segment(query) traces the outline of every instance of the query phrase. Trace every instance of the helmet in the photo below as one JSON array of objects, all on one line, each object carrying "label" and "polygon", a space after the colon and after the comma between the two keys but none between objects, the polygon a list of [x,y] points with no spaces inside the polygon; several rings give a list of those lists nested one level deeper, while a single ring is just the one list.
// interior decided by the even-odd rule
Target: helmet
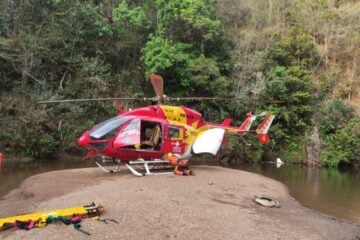
[{"label": "helmet", "polygon": [[188,163],[188,161],[184,159],[180,161],[180,165],[183,167],[187,167]]}]

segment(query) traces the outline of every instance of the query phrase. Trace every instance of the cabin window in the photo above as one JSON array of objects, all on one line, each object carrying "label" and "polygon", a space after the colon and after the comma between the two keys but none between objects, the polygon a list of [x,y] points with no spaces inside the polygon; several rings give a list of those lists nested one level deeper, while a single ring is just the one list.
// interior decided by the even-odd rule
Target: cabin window
[{"label": "cabin window", "polygon": [[168,137],[173,138],[171,139],[175,138],[176,138],[176,139],[180,137],[180,128],[172,126],[169,126],[168,131]]},{"label": "cabin window", "polygon": [[100,140],[109,139],[115,136],[115,135],[119,128],[123,123],[129,119],[128,117],[114,117],[96,125],[90,130],[90,138],[93,139]]},{"label": "cabin window", "polygon": [[119,136],[121,137],[125,137],[130,135],[139,134],[140,136],[140,120],[138,119],[134,119],[123,129]]}]

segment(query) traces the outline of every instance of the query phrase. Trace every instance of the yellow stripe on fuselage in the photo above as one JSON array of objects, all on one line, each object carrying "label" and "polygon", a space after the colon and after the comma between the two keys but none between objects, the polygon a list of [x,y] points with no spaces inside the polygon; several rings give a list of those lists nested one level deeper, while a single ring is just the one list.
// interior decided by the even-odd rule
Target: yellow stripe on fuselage
[{"label": "yellow stripe on fuselage", "polygon": [[174,106],[163,106],[165,105],[161,106],[167,121],[172,125],[185,127],[184,128],[186,129],[186,133],[183,139],[183,140],[186,144],[185,152],[189,149],[194,141],[198,133],[197,126],[198,122],[195,123],[197,124],[188,125],[187,122],[186,114],[183,108]]},{"label": "yellow stripe on fuselage", "polygon": [[184,108],[173,106],[161,106],[161,108],[163,111],[166,118],[169,122],[172,121],[183,124],[187,124],[187,120],[185,112],[183,109]]}]

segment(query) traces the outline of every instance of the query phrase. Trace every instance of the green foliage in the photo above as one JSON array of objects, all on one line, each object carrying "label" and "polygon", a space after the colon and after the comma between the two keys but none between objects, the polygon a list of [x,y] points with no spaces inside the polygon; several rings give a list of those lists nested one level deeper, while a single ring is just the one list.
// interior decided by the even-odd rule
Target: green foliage
[{"label": "green foliage", "polygon": [[81,95],[84,97],[90,97],[95,94],[107,92],[109,85],[108,81],[110,73],[111,66],[99,58],[80,58],[79,61],[79,68],[77,74],[77,81],[72,82],[68,82],[68,87],[63,90],[62,93],[64,95],[68,98],[76,98],[76,96],[79,96],[79,91],[83,91],[87,92]]},{"label": "green foliage", "polygon": [[334,98],[334,99],[330,101],[322,108],[321,115],[322,116],[320,120],[321,121],[321,125],[320,130],[322,135],[326,138],[330,137],[333,135],[329,135],[334,133],[339,129],[343,128],[353,116],[352,113],[352,108],[348,105],[345,104],[342,100],[338,98]]},{"label": "green foliage", "polygon": [[144,41],[145,37],[134,32],[123,37],[122,33],[126,33],[127,29],[123,26],[121,31],[117,31],[119,25],[111,20],[112,9],[105,12],[89,3],[81,1],[74,2],[53,0],[40,3],[29,3],[21,5],[23,14],[18,16],[15,35],[8,39],[0,38],[0,96],[6,94],[7,98],[13,101],[13,96],[21,96],[14,107],[1,99],[0,106],[5,117],[1,118],[0,149],[15,154],[37,158],[45,157],[63,151],[77,152],[76,140],[84,130],[90,127],[95,123],[117,113],[110,103],[68,105],[60,104],[41,109],[36,101],[50,98],[57,99],[86,97],[109,96],[122,94],[130,96],[135,90],[139,91],[139,82],[142,78],[142,71],[133,66],[139,66],[140,50]]},{"label": "green foliage", "polygon": [[142,60],[145,66],[145,72],[147,76],[152,73],[158,73],[164,76],[169,81],[169,91],[179,92],[183,95],[192,95],[195,93],[209,96],[214,95],[224,95],[229,85],[229,78],[225,77],[225,71],[231,70],[231,58],[229,42],[224,35],[220,23],[215,14],[215,1],[191,1],[187,0],[177,1],[174,0],[168,1],[159,0],[155,2],[157,13],[156,33],[150,35],[149,39],[142,51]]},{"label": "green foliage", "polygon": [[274,125],[271,130],[273,145],[272,149],[277,151],[282,156],[292,156],[293,162],[300,162],[303,156],[305,142],[296,140],[301,138],[308,129],[311,124],[312,110],[312,84],[309,70],[308,69],[319,61],[319,57],[314,44],[308,33],[300,28],[293,28],[289,36],[285,38],[281,37],[274,44],[269,47],[265,61],[268,69],[266,74],[265,87],[261,94],[261,98],[269,100],[280,100],[285,102],[282,104],[269,106],[267,109],[277,116]]},{"label": "green foliage", "polygon": [[[340,11],[332,11],[330,1],[243,1],[236,5],[233,1],[193,0],[81,1],[47,0],[43,1],[17,1],[14,9],[9,9],[8,4],[0,3],[0,77],[1,112],[5,114],[0,120],[0,149],[25,156],[43,157],[62,152],[78,153],[76,138],[95,123],[117,113],[110,103],[90,103],[38,106],[35,101],[47,99],[85,98],[131,96],[149,96],[153,92],[146,76],[152,73],[159,73],[166,79],[165,92],[172,96],[230,96],[259,97],[264,100],[284,100],[285,104],[245,104],[237,102],[191,102],[185,104],[201,112],[207,120],[220,121],[229,116],[234,118],[234,125],[239,125],[246,112],[268,110],[277,115],[270,133],[272,146],[260,146],[255,135],[245,138],[254,145],[248,147],[239,139],[230,139],[228,156],[240,156],[253,161],[260,161],[269,156],[281,156],[285,159],[291,158],[298,162],[304,155],[305,133],[309,126],[313,107],[311,99],[312,85],[310,72],[315,72],[326,65],[326,69],[320,79],[318,101],[335,93],[348,97],[356,91],[356,82],[349,81],[342,84],[345,88],[342,94],[337,85],[342,76],[339,72],[346,68],[347,76],[357,76],[355,56],[358,50],[358,34],[343,27],[337,32],[332,24],[354,24],[351,11],[344,19]],[[346,105],[335,101],[326,105],[319,105],[321,133],[325,148],[322,158],[328,166],[347,161],[351,164],[357,164],[357,145],[352,145],[356,136],[347,138],[345,134],[352,134],[349,125],[356,128],[357,124],[348,122],[352,116]],[[322,45],[326,42],[328,48],[321,61],[314,43]],[[337,150],[331,141],[343,144],[343,151]],[[343,68],[342,62],[351,62],[352,66]],[[225,32],[223,25],[232,28],[233,32]],[[218,16],[219,12],[226,21],[221,24]],[[338,63],[337,68],[330,68],[331,61]],[[344,58],[335,58],[343,53]],[[335,1],[340,5],[346,1]],[[138,103],[131,103],[132,108]]]},{"label": "green foliage", "polygon": [[244,144],[244,141],[235,136],[228,136],[226,139],[227,142],[226,145],[223,145],[220,152],[218,157],[222,160],[228,158],[230,162],[231,161],[237,159],[241,159],[246,162],[250,162],[255,163],[261,162],[263,159],[265,148],[265,147],[258,142],[256,136],[253,135],[248,137],[246,141],[252,142],[251,146]]},{"label": "green foliage", "polygon": [[214,1],[193,1],[187,7],[180,10],[180,17],[187,23],[193,27],[195,31],[197,31],[199,35],[202,35],[205,41],[215,39],[215,37],[219,36],[221,31],[220,24],[219,20],[214,19],[215,8]]},{"label": "green foliage", "polygon": [[191,83],[193,90],[193,94],[197,94],[201,96],[209,96],[215,94],[218,96],[227,96],[227,89],[229,81],[225,76],[221,76],[220,70],[216,61],[214,58],[207,58],[202,54],[197,58],[189,60],[189,70],[192,76]]},{"label": "green foliage", "polygon": [[303,29],[299,27],[294,27],[291,32],[289,38],[282,38],[272,46],[269,48],[268,52],[269,66],[279,65],[287,67],[292,66],[297,66],[307,68],[309,68],[319,63],[320,58],[313,41],[311,36]]},{"label": "green foliage", "polygon": [[[288,144],[284,147],[283,147],[276,153],[278,157],[285,160],[288,163],[294,163],[296,164],[301,163],[305,163],[307,158],[306,153],[306,151],[304,151],[304,147],[307,143],[305,138],[302,136],[293,136],[292,138],[288,140]],[[283,143],[279,142],[278,144],[280,145]]]},{"label": "green foliage", "polygon": [[287,104],[278,106],[274,105],[271,109],[276,115],[277,123],[281,125],[290,135],[303,133],[307,128],[310,123],[310,119],[312,110],[311,105],[311,80],[307,71],[295,66],[287,68],[279,66],[269,70],[265,89],[262,96],[266,99],[275,99],[284,101]]},{"label": "green foliage", "polygon": [[360,164],[360,118],[352,118],[349,122],[345,127],[339,130],[329,138],[329,137],[325,139],[324,149],[321,155],[321,161],[325,166],[334,168],[340,166],[338,165],[343,163],[355,166],[359,166]]},{"label": "green foliage", "polygon": [[15,98],[5,93],[0,99],[0,111],[4,114],[0,123],[0,149],[5,152],[34,158],[43,158],[54,154],[58,145],[55,127],[46,117],[46,113],[41,110],[35,109],[32,100],[19,95]]},{"label": "green foliage", "polygon": [[[56,139],[51,134],[47,133],[41,135],[39,139],[36,139],[37,142],[34,142],[34,144],[31,148],[26,151],[28,151],[30,156],[34,157],[41,158],[48,156],[50,155],[48,154],[54,154],[54,153],[56,150],[57,144],[58,144]],[[33,150],[36,149],[35,151]]]},{"label": "green foliage", "polygon": [[169,40],[159,37],[153,36],[155,35],[150,35],[149,41],[147,42],[145,46],[142,50],[143,54],[142,59],[144,62],[146,70],[146,75],[148,76],[153,73],[163,74],[166,70],[175,65],[177,66],[186,65],[189,57],[185,50],[191,46],[184,44],[180,43],[172,44]]},{"label": "green foliage", "polygon": [[216,19],[214,1],[191,1],[187,0],[177,1],[165,1],[159,0],[154,2],[157,12],[156,33],[150,34],[149,39],[142,51],[142,61],[144,62],[146,77],[152,73],[160,73],[168,82],[168,91],[177,92],[181,95],[193,95],[194,93],[208,96],[215,95],[224,95],[229,85],[229,79],[224,76],[225,71],[231,69],[231,57],[229,43],[223,33],[219,20]]},{"label": "green foliage", "polygon": [[[182,90],[184,86],[189,87],[192,81],[205,80],[198,83],[198,89],[207,87],[206,80],[211,86],[211,92],[219,82],[226,86],[226,80],[221,74],[220,64],[227,65],[229,53],[224,53],[219,47],[227,47],[219,37],[221,32],[219,22],[215,16],[214,2],[199,1],[199,2],[184,1],[184,5],[175,20],[171,12],[167,16],[171,17],[168,22],[163,21],[158,23],[153,18],[154,3],[138,1],[127,4],[124,0],[116,7],[105,10],[101,4],[94,5],[89,2],[75,1],[50,0],[41,3],[29,2],[21,6],[23,14],[19,15],[17,36],[9,42],[2,41],[1,45],[5,50],[1,52],[1,74],[3,78],[1,91],[5,90],[25,96],[33,95],[39,98],[74,98],[85,97],[90,98],[102,95],[124,95],[139,94],[143,91],[141,79],[143,70],[139,67],[140,49],[145,45],[150,30],[160,33],[161,25],[169,26],[163,36],[150,37],[144,51],[146,68],[152,71],[163,71],[175,93],[188,90]],[[77,137],[94,123],[116,113],[109,103],[91,103],[75,105],[64,104],[49,106],[41,110],[34,107],[32,101],[25,105],[26,100],[21,100],[14,109],[18,112],[11,115],[12,110],[3,110],[10,119],[5,123],[10,123],[12,118],[19,119],[29,111],[36,120],[14,121],[14,125],[3,125],[4,133],[0,136],[2,148],[22,154],[37,157],[44,156],[57,150],[76,152],[75,144]],[[202,69],[195,68],[194,63],[200,63],[200,56],[209,60],[215,70],[207,71],[205,64]],[[212,40],[216,47],[205,46],[205,42]],[[177,2],[163,3],[170,8]],[[158,7],[157,12],[161,13],[165,9]],[[33,125],[38,127],[27,127]]]},{"label": "green foliage", "polygon": [[334,85],[334,80],[332,79],[327,78],[325,75],[321,75],[319,78],[320,85],[319,90],[317,95],[317,99],[320,101],[324,101],[327,95],[331,94],[331,90],[333,89]]},{"label": "green foliage", "polygon": [[158,9],[158,19],[159,23],[158,28],[158,32],[174,40],[177,39],[186,42],[198,42],[202,43],[213,40],[221,34],[220,21],[215,18],[215,1],[203,0],[196,1],[188,0],[172,0],[168,1],[162,0],[156,0],[155,2]]},{"label": "green foliage", "polygon": [[7,36],[7,34],[8,30],[6,20],[7,20],[5,12],[1,11],[0,12],[0,36]]},{"label": "green foliage", "polygon": [[347,164],[355,166],[359,166],[360,152],[360,119],[353,116],[352,108],[344,103],[341,99],[336,98],[326,103],[321,112],[321,117],[319,120],[321,125],[320,130],[321,134],[321,138],[323,141],[323,150],[321,154],[321,162],[328,167],[335,168],[339,166],[339,164]]},{"label": "green foliage", "polygon": [[146,14],[143,8],[139,7],[135,7],[131,9],[129,7],[126,1],[122,1],[118,6],[118,7],[113,10],[112,15],[114,21],[117,22],[122,22],[120,23],[127,26],[130,25],[132,26],[146,28],[150,26],[150,21],[146,15]]}]

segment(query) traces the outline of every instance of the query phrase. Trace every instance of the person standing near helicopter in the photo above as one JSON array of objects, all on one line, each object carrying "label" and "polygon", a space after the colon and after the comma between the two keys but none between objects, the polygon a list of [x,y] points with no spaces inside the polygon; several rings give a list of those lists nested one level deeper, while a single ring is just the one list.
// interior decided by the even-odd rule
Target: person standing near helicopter
[{"label": "person standing near helicopter", "polygon": [[174,168],[174,172],[176,175],[185,176],[191,175],[193,174],[191,170],[188,169],[188,160],[184,159],[180,159],[180,156],[177,154],[168,153],[166,157],[166,160],[170,161],[172,165]]}]

